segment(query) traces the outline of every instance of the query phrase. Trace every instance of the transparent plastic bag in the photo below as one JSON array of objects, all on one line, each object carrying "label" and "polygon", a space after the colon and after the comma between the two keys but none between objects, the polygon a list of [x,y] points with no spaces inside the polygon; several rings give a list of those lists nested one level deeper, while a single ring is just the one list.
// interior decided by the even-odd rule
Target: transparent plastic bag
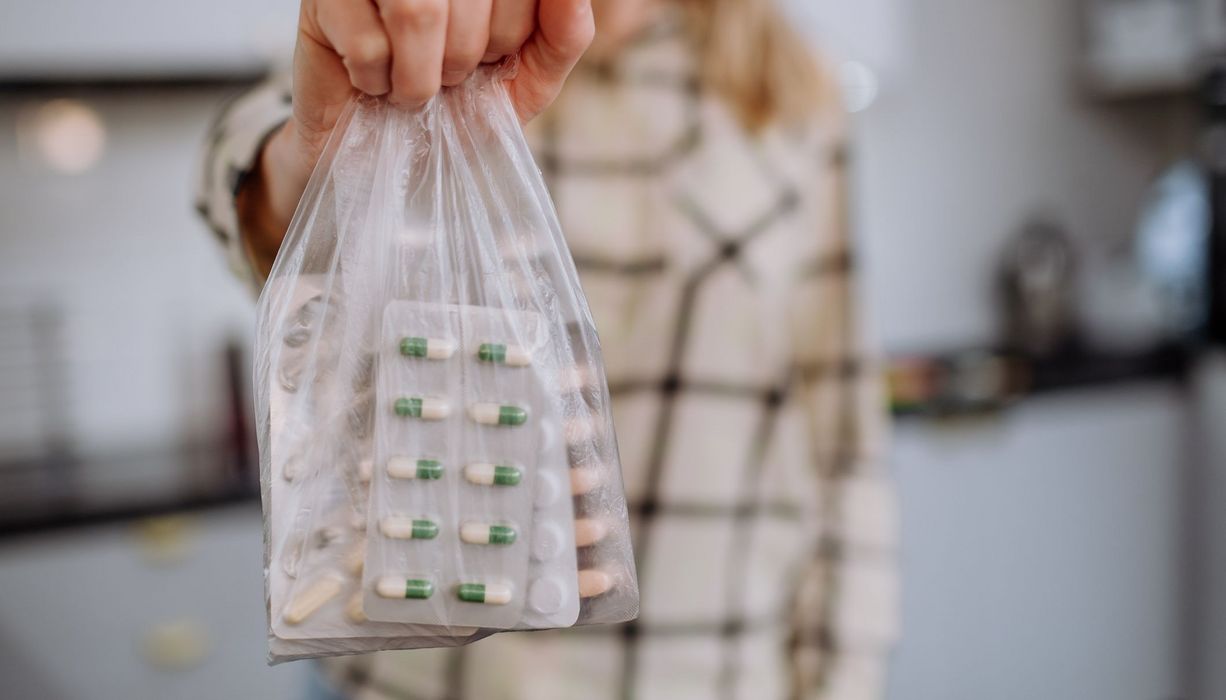
[{"label": "transparent plastic bag", "polygon": [[258,305],[255,380],[265,526],[265,571],[271,662],[325,655],[464,644],[499,631],[622,622],[638,614],[638,592],[608,392],[597,336],[550,199],[532,158],[504,84],[505,68],[481,70],[460,87],[445,90],[421,110],[407,111],[370,97],[355,97],[343,113],[315,169]]}]

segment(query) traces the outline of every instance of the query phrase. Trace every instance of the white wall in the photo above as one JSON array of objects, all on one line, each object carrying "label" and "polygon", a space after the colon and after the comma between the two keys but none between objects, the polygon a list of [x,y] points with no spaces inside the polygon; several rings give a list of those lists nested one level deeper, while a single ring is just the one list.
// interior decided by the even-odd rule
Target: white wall
[{"label": "white wall", "polygon": [[250,72],[264,67],[271,60],[284,60],[292,46],[299,3],[295,0],[211,0],[207,2],[162,2],[158,0],[109,0],[105,2],[82,2],[78,0],[40,0],[36,2],[0,2],[0,78],[113,76],[158,77],[199,74],[212,75],[227,71]]},{"label": "white wall", "polygon": [[77,94],[101,115],[107,134],[107,148],[94,169],[75,175],[58,173],[17,152],[18,116],[63,93],[15,94],[0,101],[0,306],[19,308],[43,300],[65,309],[65,371],[71,399],[62,418],[69,422],[83,454],[120,453],[133,448],[157,448],[215,439],[225,413],[224,377],[220,351],[227,335],[247,342],[252,328],[252,300],[226,269],[219,250],[192,210],[193,172],[208,121],[229,89],[191,90],[180,89],[142,90]]},{"label": "white wall", "polygon": [[1083,96],[1076,83],[1078,54],[1077,3],[1066,0],[986,1],[918,0],[906,4],[902,80],[886,83],[877,104],[856,117],[858,221],[870,267],[875,319],[888,348],[942,347],[991,340],[995,329],[991,275],[1004,241],[1033,212],[1049,212],[1075,235],[1097,240],[1129,234],[1140,197],[1150,179],[1187,147],[1196,117],[1191,106],[1163,100],[1101,105]]},{"label": "white wall", "polygon": [[[950,426],[915,421],[900,427],[893,457],[902,503],[903,638],[891,674],[890,700],[1078,700],[1086,698],[1141,700],[1175,697],[1184,690],[1183,487],[1190,456],[1184,452],[1187,399],[1174,389],[1140,386],[1076,393],[1029,402],[995,421]],[[944,349],[992,341],[997,329],[991,278],[1003,243],[1034,212],[1050,214],[1075,234],[1097,242],[1127,236],[1146,183],[1191,143],[1194,108],[1169,99],[1100,105],[1083,96],[1076,82],[1078,3],[1061,0],[915,0],[902,4],[902,65],[888,72],[879,100],[855,119],[857,221],[867,264],[867,289],[878,337],[892,350]]]}]

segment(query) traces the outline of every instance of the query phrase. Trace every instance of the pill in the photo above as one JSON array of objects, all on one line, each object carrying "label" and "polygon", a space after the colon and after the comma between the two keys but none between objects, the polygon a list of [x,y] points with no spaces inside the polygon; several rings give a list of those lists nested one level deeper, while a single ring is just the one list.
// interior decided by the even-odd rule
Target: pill
[{"label": "pill", "polygon": [[298,574],[298,568],[303,557],[305,538],[302,532],[295,532],[290,535],[283,549],[283,553],[281,557],[282,570],[291,578],[296,578]]},{"label": "pill", "polygon": [[531,608],[540,614],[550,614],[558,612],[563,606],[566,600],[565,591],[560,582],[553,578],[545,578],[534,581],[529,588],[528,603]]},{"label": "pill", "polygon": [[473,420],[479,423],[487,425],[518,426],[526,422],[527,418],[527,413],[525,409],[514,405],[502,405],[494,403],[477,403],[470,406],[469,413]]},{"label": "pill", "polygon": [[433,583],[425,579],[408,578],[403,576],[383,576],[376,583],[376,592],[380,597],[394,599],[427,599],[431,597],[434,591]]},{"label": "pill", "polygon": [[579,590],[580,598],[589,598],[598,596],[606,592],[612,587],[613,581],[612,576],[605,572],[597,569],[580,570],[578,574]]},{"label": "pill", "polygon": [[560,370],[558,377],[558,385],[560,390],[565,391],[577,392],[589,389],[593,384],[592,374],[587,368],[576,366]]},{"label": "pill", "polygon": [[424,358],[434,360],[448,359],[454,354],[456,347],[455,343],[446,339],[430,338],[411,336],[403,338],[400,342],[399,349],[401,354],[409,357]]},{"label": "pill", "polygon": [[562,489],[560,485],[560,479],[554,474],[550,472],[542,472],[537,475],[535,506],[539,508],[544,508],[549,506],[558,501],[562,493]]},{"label": "pill", "polygon": [[593,442],[596,438],[598,434],[598,430],[596,426],[595,417],[582,416],[567,421],[564,430],[568,444],[572,446],[581,446]]},{"label": "pill", "polygon": [[531,557],[537,561],[542,562],[550,561],[562,553],[563,547],[563,538],[561,529],[554,523],[548,522],[537,523],[533,531],[533,536],[531,544]]},{"label": "pill", "polygon": [[429,459],[417,459],[401,456],[394,456],[389,459],[387,465],[387,472],[390,477],[402,479],[440,479],[443,472],[442,464],[437,460]]},{"label": "pill", "polygon": [[291,482],[298,478],[303,471],[302,459],[299,455],[287,459],[282,468],[282,475],[285,480]]},{"label": "pill", "polygon": [[575,543],[577,547],[584,547],[589,546],[598,542],[606,536],[608,532],[608,526],[604,521],[593,519],[582,518],[575,520],[574,524],[575,534]]},{"label": "pill", "polygon": [[571,488],[572,494],[577,496],[587,494],[600,484],[600,475],[598,470],[592,467],[577,467],[570,470]]},{"label": "pill", "polygon": [[464,542],[472,544],[487,544],[506,545],[513,544],[516,540],[516,532],[513,527],[505,525],[494,525],[476,522],[463,523],[460,532],[460,539]]},{"label": "pill", "polygon": [[520,346],[497,343],[482,343],[478,349],[477,356],[480,361],[511,366],[528,366],[531,362],[531,355]]},{"label": "pill", "polygon": [[436,523],[427,519],[417,519],[401,516],[388,516],[381,521],[380,530],[385,536],[398,539],[434,539],[438,534],[439,529]]},{"label": "pill", "polygon": [[301,623],[334,597],[340,592],[343,584],[342,578],[334,572],[329,572],[311,583],[289,602],[283,613],[283,619],[287,624],[296,625]]},{"label": "pill", "polygon": [[366,551],[365,540],[358,542],[348,550],[344,558],[345,569],[355,576],[360,576],[363,570]]},{"label": "pill", "polygon": [[512,595],[510,587],[504,584],[463,583],[458,586],[457,593],[460,601],[480,603],[491,605],[502,605],[510,602]]},{"label": "pill", "polygon": [[521,479],[521,472],[517,467],[505,465],[497,465],[486,463],[475,463],[467,466],[464,471],[465,479],[471,483],[481,485],[513,486],[519,484]]},{"label": "pill", "polygon": [[360,624],[369,620],[364,611],[363,596],[360,591],[352,595],[345,608],[346,615],[352,622]]},{"label": "pill", "polygon": [[427,420],[439,420],[447,417],[450,413],[450,408],[447,402],[443,399],[428,397],[404,397],[396,400],[394,404],[394,411],[398,416],[405,417],[421,418]]}]

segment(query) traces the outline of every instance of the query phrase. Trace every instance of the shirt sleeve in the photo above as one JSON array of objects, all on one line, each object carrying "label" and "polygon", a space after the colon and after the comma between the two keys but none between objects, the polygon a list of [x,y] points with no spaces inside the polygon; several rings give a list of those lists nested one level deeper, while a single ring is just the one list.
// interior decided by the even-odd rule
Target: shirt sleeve
[{"label": "shirt sleeve", "polygon": [[223,247],[230,267],[234,273],[258,291],[260,282],[243,243],[234,200],[255,165],[265,142],[290,116],[291,102],[288,78],[277,76],[238,96],[223,107],[209,128],[198,169],[195,196],[195,207]]},{"label": "shirt sleeve", "polygon": [[884,697],[888,655],[897,637],[898,582],[896,572],[897,521],[894,485],[883,460],[887,447],[888,417],[880,367],[864,340],[852,240],[849,234],[846,178],[847,148],[840,138],[838,143],[824,147],[828,175],[823,178],[819,219],[822,239],[819,255],[802,275],[792,310],[800,396],[810,425],[812,463],[817,471],[821,502],[819,543],[800,584],[793,621],[792,648],[798,697],[826,700],[873,700]]}]

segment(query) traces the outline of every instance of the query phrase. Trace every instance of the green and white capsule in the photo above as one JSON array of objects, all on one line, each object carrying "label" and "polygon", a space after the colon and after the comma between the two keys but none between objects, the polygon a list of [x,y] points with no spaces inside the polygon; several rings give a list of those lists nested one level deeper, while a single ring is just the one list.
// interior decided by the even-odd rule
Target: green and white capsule
[{"label": "green and white capsule", "polygon": [[474,403],[469,408],[469,413],[472,419],[478,423],[485,425],[498,426],[518,426],[524,424],[527,419],[527,412],[524,408],[509,404],[485,403]]},{"label": "green and white capsule", "polygon": [[418,418],[425,420],[441,420],[450,415],[450,406],[446,400],[433,397],[402,397],[395,400],[393,407],[396,414],[401,417]]},{"label": "green and white capsule", "polygon": [[456,349],[456,345],[453,341],[446,339],[410,336],[401,339],[399,346],[400,353],[404,356],[434,360],[442,360],[452,357]]},{"label": "green and white capsule", "polygon": [[393,478],[402,479],[419,479],[432,480],[441,478],[443,471],[443,466],[439,460],[421,458],[417,459],[403,456],[392,456],[388,461],[386,468],[388,475]]},{"label": "green and white capsule", "polygon": [[467,522],[462,525],[460,531],[460,537],[463,542],[473,544],[509,545],[514,543],[518,537],[516,531],[512,526],[474,522]]},{"label": "green and white capsule", "polygon": [[382,576],[376,583],[375,591],[380,597],[392,599],[414,599],[421,600],[430,598],[434,591],[434,586],[431,581],[424,579],[409,578],[404,576]]},{"label": "green and white capsule", "polygon": [[476,463],[465,466],[464,476],[467,481],[473,484],[485,486],[491,485],[504,486],[514,486],[520,483],[522,474],[519,468],[507,465],[498,465],[486,463]]},{"label": "green and white capsule", "polygon": [[531,354],[517,345],[498,343],[483,343],[478,347],[477,358],[483,362],[519,367],[531,365]]},{"label": "green and white capsule", "polygon": [[436,523],[427,519],[416,519],[404,516],[387,516],[380,523],[380,531],[387,537],[397,539],[433,539],[438,536],[439,529]]},{"label": "green and white capsule", "polygon": [[478,583],[463,583],[458,586],[457,593],[458,597],[461,601],[494,605],[503,605],[509,603],[512,598],[512,592],[509,585],[497,583],[488,584]]}]

